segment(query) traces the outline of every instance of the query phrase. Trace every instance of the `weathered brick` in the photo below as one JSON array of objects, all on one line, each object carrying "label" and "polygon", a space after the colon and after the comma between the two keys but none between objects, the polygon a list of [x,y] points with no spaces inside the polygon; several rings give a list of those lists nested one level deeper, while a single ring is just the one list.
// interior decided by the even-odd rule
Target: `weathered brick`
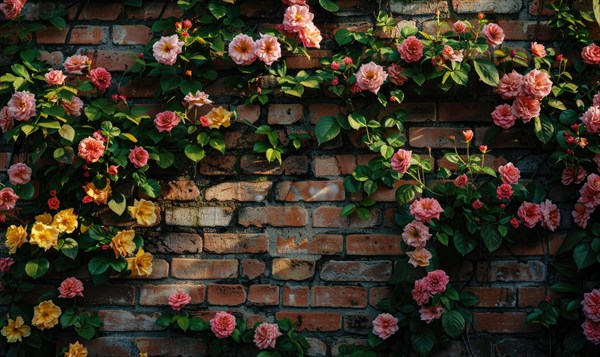
[{"label": "weathered brick", "polygon": [[279,319],[288,318],[294,323],[298,322],[299,324],[296,329],[298,331],[306,330],[314,332],[316,331],[329,332],[341,329],[341,314],[333,312],[291,312],[281,311],[276,313],[276,318]]},{"label": "weathered brick", "polygon": [[354,234],[346,236],[346,253],[350,255],[401,255],[403,252],[400,245],[402,241],[402,235],[371,234],[367,235],[361,234]]},{"label": "weathered brick", "polygon": [[382,216],[380,208],[370,208],[370,217],[364,219],[355,214],[349,216],[349,228],[369,228],[378,226],[381,224]]},{"label": "weathered brick", "polygon": [[239,210],[238,215],[238,223],[245,227],[252,226],[263,227],[264,225],[268,225],[276,227],[302,227],[306,225],[308,221],[307,212],[303,207],[297,206],[269,206],[267,207],[244,207]]},{"label": "weathered brick", "polygon": [[338,104],[334,103],[314,103],[309,105],[308,109],[309,113],[309,122],[312,124],[316,124],[321,117],[328,116],[337,116],[337,114],[345,112],[344,108]]},{"label": "weathered brick", "polygon": [[268,305],[272,306],[279,305],[279,286],[273,285],[259,284],[249,286],[248,295],[248,303],[250,304],[262,306]]},{"label": "weathered brick", "polygon": [[342,217],[341,212],[342,208],[340,207],[321,206],[317,208],[313,211],[312,218],[312,223],[313,227],[321,227],[340,228],[348,226],[348,217]]},{"label": "weathered brick", "polygon": [[197,186],[194,181],[188,180],[172,180],[167,183],[162,185],[161,197],[166,200],[179,201],[193,201],[199,196],[200,192]]},{"label": "weathered brick", "polygon": [[282,201],[289,201],[293,202],[302,201],[310,202],[325,201],[341,201],[345,199],[345,191],[343,187],[343,181],[304,181],[296,182],[286,181],[280,182],[277,186],[277,200]]},{"label": "weathered brick", "polygon": [[312,301],[311,306],[316,307],[341,307],[362,308],[366,307],[367,301],[367,289],[363,287],[353,286],[314,286],[312,289]]},{"label": "weathered brick", "polygon": [[141,25],[114,25],[112,29],[112,40],[114,44],[119,45],[146,45],[152,38],[152,33],[151,29],[147,26]]},{"label": "weathered brick", "polygon": [[[103,3],[105,2],[98,3],[91,2],[83,4],[83,9],[79,15],[78,20],[91,20],[114,21],[119,17],[121,13],[122,7],[121,3]],[[68,15],[69,20],[73,20],[77,14],[78,6],[73,6],[69,8]]]},{"label": "weathered brick", "polygon": [[268,124],[292,124],[297,122],[301,120],[303,116],[303,106],[300,104],[270,104],[268,108]]},{"label": "weathered brick", "polygon": [[200,235],[192,233],[167,233],[147,240],[145,246],[146,250],[152,253],[167,253],[184,254],[197,253],[202,251],[202,238]]},{"label": "weathered brick", "polygon": [[524,3],[520,0],[504,0],[500,1],[488,0],[452,0],[452,3],[454,11],[460,13],[476,13],[481,12],[499,14],[507,14],[518,13],[521,9]]},{"label": "weathered brick", "polygon": [[208,156],[201,161],[199,165],[199,170],[200,174],[207,175],[233,175],[236,171],[236,167],[238,159],[237,156]]},{"label": "weathered brick", "polygon": [[516,307],[516,292],[514,288],[506,287],[468,287],[467,290],[473,293],[479,300],[478,307]]},{"label": "weathered brick", "polygon": [[272,262],[272,278],[280,280],[294,280],[298,281],[310,279],[314,276],[316,262],[313,260],[291,259],[285,258],[275,258]]},{"label": "weathered brick", "polygon": [[474,312],[473,317],[473,326],[476,332],[503,333],[522,333],[535,332],[538,328],[538,326],[525,324],[526,312]]},{"label": "weathered brick", "polygon": [[497,103],[487,102],[469,102],[465,103],[447,102],[438,104],[438,110],[439,120],[447,122],[491,122],[491,114]]},{"label": "weathered brick", "polygon": [[255,279],[265,274],[266,264],[260,260],[254,259],[241,259],[242,272],[242,276],[251,279]]},{"label": "weathered brick", "polygon": [[238,120],[246,121],[252,124],[256,122],[259,118],[261,113],[261,106],[254,104],[243,104],[237,106],[236,110],[238,115]]},{"label": "weathered brick", "polygon": [[544,300],[546,296],[550,295],[554,295],[549,289],[543,286],[533,286],[529,287],[518,287],[518,307],[533,307],[537,306],[540,302]]},{"label": "weathered brick", "polygon": [[[99,356],[106,357],[127,357],[131,356],[131,339],[119,337],[112,336],[108,337],[98,337],[82,343],[88,350],[88,356],[93,357]],[[69,341],[64,345],[68,347],[68,343],[73,343]]]},{"label": "weathered brick", "polygon": [[520,336],[517,338],[503,338],[495,343],[491,353],[498,356],[517,356],[540,357],[548,356],[546,352],[541,351],[537,342],[536,336],[533,334],[532,338],[525,338],[524,336]]},{"label": "weathered brick", "polygon": [[244,304],[246,300],[246,292],[243,286],[238,284],[208,284],[208,301],[210,305],[223,305],[232,306]]},{"label": "weathered brick", "polygon": [[354,170],[356,166],[355,160],[356,160],[354,155],[337,155],[335,156],[321,156],[315,157],[314,162],[314,172],[316,177],[338,176],[351,174]]},{"label": "weathered brick", "polygon": [[229,207],[173,207],[165,209],[165,221],[167,225],[194,227],[207,227],[228,226],[232,220],[233,214],[233,208]]},{"label": "weathered brick", "polygon": [[106,37],[108,33],[108,27],[104,26],[74,26],[68,43],[66,43],[66,39],[69,29],[67,28],[60,30],[53,28],[46,28],[36,32],[36,41],[40,44],[59,44],[82,45],[97,45],[106,41]]},{"label": "weathered brick", "polygon": [[[307,52],[311,58],[307,58],[304,54],[292,54],[286,55],[286,64],[288,69],[302,69],[319,68],[321,67],[320,60],[323,58],[327,58],[332,56],[332,51],[328,50],[308,50]],[[319,27],[323,27],[322,25]]]},{"label": "weathered brick", "polygon": [[250,234],[236,233],[225,233],[221,234],[217,233],[204,233],[204,250],[208,252],[219,254],[226,254],[247,253],[254,254],[263,253],[268,251],[268,236],[264,233]]},{"label": "weathered brick", "polygon": [[366,347],[368,346],[368,342],[366,338],[361,338],[363,339],[351,337],[343,337],[336,339],[336,340],[331,346],[331,355],[335,357],[339,356],[340,355],[340,351],[339,350],[341,346],[346,344]]},{"label": "weathered brick", "polygon": [[269,163],[264,156],[252,155],[242,155],[240,162],[240,168],[244,173],[266,175],[296,175],[307,174],[309,162],[307,157],[302,155],[291,155],[283,158],[281,166],[278,162],[273,162]]},{"label": "weathered brick", "polygon": [[128,69],[136,63],[136,60],[133,54],[128,51],[102,50],[91,50],[83,52],[83,54],[87,55],[92,61],[94,67],[103,67],[109,71],[124,71]]},{"label": "weathered brick", "polygon": [[141,314],[133,314],[132,312],[125,310],[100,310],[98,314],[104,325],[99,329],[102,331],[149,331],[160,330],[160,328],[155,325],[156,319],[160,316],[160,312],[155,312],[151,315]]},{"label": "weathered brick", "polygon": [[540,41],[552,40],[557,38],[558,32],[548,27],[546,23],[542,22],[538,28],[537,21],[513,20],[500,20],[496,23],[505,31],[505,40],[534,40],[537,32],[537,40]]},{"label": "weathered brick", "polygon": [[190,295],[192,299],[190,304],[201,304],[204,302],[205,294],[205,285],[174,284],[154,285],[147,284],[140,287],[140,294],[139,303],[142,305],[159,306],[163,306],[168,303],[168,299],[170,295],[178,291],[183,291]]},{"label": "weathered brick", "polygon": [[306,350],[306,354],[307,356],[316,357],[323,357],[326,355],[327,351],[327,347],[326,343],[319,339],[314,337],[306,337],[306,341],[308,342],[309,346],[310,347]]},{"label": "weathered brick", "polygon": [[442,14],[448,14],[448,5],[447,1],[443,0],[436,0],[432,1],[428,0],[418,0],[407,3],[405,2],[391,2],[390,4],[392,13],[407,15],[426,15],[433,16],[438,10]]},{"label": "weathered brick", "polygon": [[219,279],[236,278],[238,275],[238,261],[234,259],[203,259],[181,258],[174,258],[171,263],[171,273],[174,278],[179,279]]},{"label": "weathered brick", "polygon": [[544,281],[546,274],[546,267],[541,261],[529,261],[525,263],[520,263],[516,261],[489,261],[487,262],[479,262],[476,267],[477,271],[477,280],[484,282],[505,281]]},{"label": "weathered brick", "polygon": [[[206,347],[202,339],[194,337],[141,337],[135,339],[136,346],[139,351],[148,353],[148,356],[182,356],[189,357],[203,355],[206,351]],[[131,354],[126,355],[130,356]]]},{"label": "weathered brick", "polygon": [[367,314],[359,313],[355,313],[350,315],[345,315],[343,319],[343,328],[346,333],[367,335],[373,329],[372,324],[373,316]]},{"label": "weathered brick", "polygon": [[282,289],[282,302],[283,306],[296,307],[308,307],[309,303],[309,286],[298,286],[286,284]]},{"label": "weathered brick", "polygon": [[317,234],[310,238],[303,236],[298,239],[294,236],[285,237],[281,236],[277,236],[277,254],[283,254],[295,253],[298,254],[341,254],[343,247],[343,239],[342,235],[332,234]]},{"label": "weathered brick", "polygon": [[384,260],[372,260],[370,261],[329,261],[323,264],[320,275],[321,279],[325,281],[388,281],[392,272],[392,262]]},{"label": "weathered brick", "polygon": [[272,181],[265,181],[263,182],[231,182],[221,183],[208,188],[205,193],[205,200],[208,201],[214,200],[221,201],[232,201],[255,202],[260,202],[265,200],[272,185]]},{"label": "weathered brick", "polygon": [[135,288],[130,285],[118,285],[112,284],[108,285],[96,286],[85,284],[85,303],[92,305],[134,305],[135,301]]},{"label": "weathered brick", "polygon": [[388,287],[373,287],[369,289],[369,304],[374,307],[376,307],[379,302],[384,299],[388,297],[390,293],[390,288]]},{"label": "weathered brick", "polygon": [[128,19],[139,20],[151,20],[160,18],[164,6],[165,10],[161,17],[166,18],[173,17],[180,18],[183,14],[183,9],[179,7],[176,3],[166,3],[163,1],[144,1],[144,6],[140,8],[134,7],[126,7],[126,11]]}]

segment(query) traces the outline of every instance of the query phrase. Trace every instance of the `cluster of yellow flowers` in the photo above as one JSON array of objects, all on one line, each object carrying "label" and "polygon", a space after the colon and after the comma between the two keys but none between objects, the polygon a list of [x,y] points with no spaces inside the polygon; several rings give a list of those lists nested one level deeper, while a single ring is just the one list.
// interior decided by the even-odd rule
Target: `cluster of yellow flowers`
[{"label": "cluster of yellow flowers", "polygon": [[[31,229],[29,244],[37,245],[47,251],[49,249],[58,245],[58,239],[61,234],[66,233],[73,233],[78,226],[77,216],[74,212],[73,207],[59,212],[53,217],[48,213],[36,216],[35,221]],[[9,250],[9,254],[14,254],[18,248],[22,246],[27,240],[27,232],[24,226],[11,225],[7,230],[5,245]]]}]

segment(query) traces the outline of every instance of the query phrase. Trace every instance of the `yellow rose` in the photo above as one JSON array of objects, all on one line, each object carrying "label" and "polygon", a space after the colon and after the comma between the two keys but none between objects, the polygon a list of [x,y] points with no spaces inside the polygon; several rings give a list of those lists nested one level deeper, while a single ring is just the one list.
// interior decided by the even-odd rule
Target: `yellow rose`
[{"label": "yellow rose", "polygon": [[34,307],[34,313],[32,321],[32,325],[36,326],[39,330],[49,329],[53,327],[58,324],[58,319],[62,312],[60,307],[55,305],[51,300],[47,300],[40,303]]},{"label": "yellow rose", "polygon": [[135,250],[136,246],[133,240],[135,236],[135,232],[132,230],[126,230],[118,233],[114,236],[110,244],[110,248],[111,247],[115,253],[115,257],[117,258],[121,256],[125,257],[130,254]]},{"label": "yellow rose", "polygon": [[35,222],[33,226],[30,236],[30,244],[37,245],[47,251],[49,248],[57,246],[58,242],[58,238],[60,231],[53,227],[39,222]]},{"label": "yellow rose", "polygon": [[70,208],[61,211],[55,215],[51,225],[63,233],[72,233],[78,226],[77,215],[73,213],[74,209]]},{"label": "yellow rose", "polygon": [[9,247],[9,254],[14,254],[19,247],[20,247],[26,242],[27,234],[25,227],[12,225],[7,229],[6,236],[6,240],[5,244],[8,249]]},{"label": "yellow rose", "polygon": [[66,353],[65,351],[64,357],[87,357],[88,353],[87,348],[82,345],[77,341],[73,344],[69,344],[69,349]]},{"label": "yellow rose", "polygon": [[140,352],[139,357],[148,357],[148,353],[146,352]]},{"label": "yellow rose", "polygon": [[88,183],[87,185],[83,186],[86,194],[91,197],[93,201],[98,205],[103,204],[107,204],[108,197],[112,194],[112,190],[110,186],[110,182],[107,178],[107,181],[106,185],[103,189],[99,189],[95,186],[93,182]]},{"label": "yellow rose", "polygon": [[138,200],[134,200],[134,205],[127,208],[131,216],[136,219],[137,223],[141,225],[150,226],[156,223],[157,217],[154,203],[150,201],[143,199]]},{"label": "yellow rose", "polygon": [[229,127],[230,125],[230,120],[233,114],[233,113],[228,111],[222,107],[216,107],[211,110],[206,116],[210,119],[211,125],[210,123],[209,128],[217,128],[217,130],[220,126]]},{"label": "yellow rose", "polygon": [[8,318],[8,324],[1,329],[0,333],[6,337],[8,343],[22,342],[23,337],[28,337],[31,333],[30,327],[24,324],[24,319],[19,315],[15,320]]},{"label": "yellow rose", "polygon": [[149,253],[145,252],[141,247],[137,253],[135,257],[126,259],[128,264],[128,269],[132,271],[132,274],[139,276],[149,276],[152,272],[152,264],[153,256]]},{"label": "yellow rose", "polygon": [[35,217],[35,221],[38,222],[48,225],[50,225],[52,221],[52,215],[46,212],[46,213],[36,216]]}]

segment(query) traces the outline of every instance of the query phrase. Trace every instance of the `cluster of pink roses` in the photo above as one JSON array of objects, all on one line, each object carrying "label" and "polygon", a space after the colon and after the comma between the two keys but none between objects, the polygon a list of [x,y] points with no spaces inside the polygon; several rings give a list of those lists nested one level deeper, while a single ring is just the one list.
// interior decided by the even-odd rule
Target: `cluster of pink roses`
[{"label": "cluster of pink roses", "polygon": [[[12,165],[11,165],[7,171],[10,183],[15,186],[20,185],[24,185],[30,182],[32,173],[32,169],[24,163],[17,163]],[[7,211],[12,209],[15,207],[19,197],[14,191],[13,187],[5,187],[0,190],[0,211]],[[2,220],[6,217],[2,215]]]},{"label": "cluster of pink roses", "polygon": [[579,191],[580,195],[575,205],[572,215],[576,224],[583,228],[586,227],[591,215],[600,204],[600,176],[594,173],[589,175],[586,182]]},{"label": "cluster of pink roses", "polygon": [[435,218],[439,220],[440,214],[444,211],[438,201],[434,198],[422,198],[413,201],[409,208],[411,214],[416,219],[404,227],[402,235],[403,241],[409,246],[416,249],[406,252],[409,259],[409,263],[415,267],[419,266],[424,267],[428,266],[432,255],[425,247],[432,235],[429,231],[429,227],[424,224]]},{"label": "cluster of pink roses", "polygon": [[[560,225],[560,212],[555,204],[547,199],[538,204],[526,201],[521,204],[517,211],[517,214],[527,228],[533,228],[539,223],[541,223],[542,228],[553,231]],[[518,227],[518,221],[513,218],[510,223],[516,228]]]},{"label": "cluster of pink roses", "polygon": [[259,40],[255,41],[249,36],[241,33],[233,38],[228,47],[228,52],[230,57],[236,64],[245,66],[253,63],[258,59],[264,62],[265,64],[270,65],[281,57],[281,47],[276,37],[266,34],[261,34]]},{"label": "cluster of pink roses", "polygon": [[2,11],[4,15],[7,19],[15,19],[20,13],[27,0],[4,0],[2,4],[0,4],[0,11]]},{"label": "cluster of pink roses", "polygon": [[590,292],[584,293],[584,297],[581,303],[583,312],[586,318],[582,325],[583,333],[587,340],[597,345],[600,344],[600,290],[594,289]]},{"label": "cluster of pink roses", "polygon": [[[285,10],[283,24],[277,28],[289,33],[297,33],[304,46],[309,47],[320,48],[320,43],[322,39],[321,32],[315,25],[313,22],[314,17],[305,1],[300,1],[290,6]],[[289,5],[291,4],[284,0],[283,2]]]},{"label": "cluster of pink roses", "polygon": [[449,279],[448,275],[442,270],[438,269],[430,272],[423,278],[415,281],[415,285],[411,292],[413,298],[417,304],[421,307],[420,311],[421,319],[427,323],[429,323],[436,319],[440,319],[446,309],[439,305],[433,305],[428,307],[423,306],[431,301],[430,300],[434,295],[445,292]]}]

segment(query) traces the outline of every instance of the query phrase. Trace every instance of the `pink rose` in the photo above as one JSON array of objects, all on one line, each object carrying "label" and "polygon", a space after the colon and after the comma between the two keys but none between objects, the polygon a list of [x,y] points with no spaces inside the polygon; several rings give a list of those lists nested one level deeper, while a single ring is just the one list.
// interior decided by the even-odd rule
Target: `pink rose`
[{"label": "pink rose", "polygon": [[67,58],[64,63],[64,67],[67,72],[73,74],[82,74],[88,70],[90,63],[91,65],[91,60],[87,56],[83,55],[74,55]]},{"label": "pink rose", "polygon": [[540,114],[541,106],[539,100],[523,96],[519,96],[514,100],[512,108],[514,115],[522,119],[525,124]]},{"label": "pink rose", "polygon": [[415,281],[414,287],[411,291],[412,296],[415,301],[417,305],[422,306],[429,302],[431,296],[429,293],[428,287],[425,278],[423,278]]},{"label": "pink rose", "polygon": [[499,185],[496,192],[499,199],[510,199],[512,196],[514,192],[511,185],[507,183],[502,183],[504,184]]},{"label": "pink rose", "polygon": [[229,55],[233,62],[239,65],[249,65],[253,63],[257,58],[255,53],[256,49],[256,45],[250,36],[245,35],[240,33],[233,38],[228,47],[228,51]]},{"label": "pink rose", "polygon": [[572,216],[574,220],[575,223],[579,226],[586,229],[587,223],[593,210],[587,208],[584,204],[580,203],[576,203],[574,207],[574,211],[572,212]]},{"label": "pink rose", "polygon": [[32,169],[23,163],[16,163],[9,168],[7,172],[9,177],[9,181],[14,185],[20,185],[27,184],[31,179]]},{"label": "pink rose", "polygon": [[482,208],[483,206],[483,204],[478,198],[471,203],[471,207],[476,210],[478,210]]},{"label": "pink rose", "polygon": [[421,320],[426,322],[428,324],[432,322],[434,320],[441,318],[444,312],[446,311],[445,308],[440,305],[433,305],[435,306],[425,307],[421,307],[419,311]]},{"label": "pink rose", "polygon": [[256,328],[253,340],[256,346],[260,349],[275,348],[277,338],[283,334],[280,332],[277,324],[263,323]]},{"label": "pink rose", "polygon": [[154,120],[155,126],[159,133],[164,131],[169,132],[180,123],[180,119],[175,112],[171,111],[164,111],[157,114]]},{"label": "pink rose", "polygon": [[187,293],[183,291],[179,290],[178,291],[170,295],[168,299],[168,303],[172,308],[175,311],[179,311],[191,302],[192,300],[191,296]]},{"label": "pink rose", "polygon": [[63,74],[64,73],[60,70],[56,70],[52,69],[51,70],[43,76],[45,77],[47,83],[51,85],[63,85],[67,76]]},{"label": "pink rose", "polygon": [[510,162],[505,165],[501,166],[498,167],[498,172],[500,173],[502,181],[505,183],[512,184],[518,184],[518,182],[520,178],[520,170],[516,167]]},{"label": "pink rose", "polygon": [[424,222],[428,222],[434,218],[440,219],[440,214],[444,212],[439,203],[435,198],[421,198],[414,201],[410,206],[410,213],[414,216],[416,220]]},{"label": "pink rose", "polygon": [[402,67],[395,63],[394,63],[387,67],[387,72],[389,81],[394,84],[399,85],[403,85],[409,78],[405,76],[401,75],[401,74],[404,70]]},{"label": "pink rose", "polygon": [[84,288],[81,281],[74,277],[69,277],[63,281],[60,285],[58,289],[60,293],[59,298],[73,298],[77,296],[84,297],[83,292]]},{"label": "pink rose", "polygon": [[208,94],[204,92],[200,91],[196,91],[196,93],[195,94],[189,93],[184,97],[184,101],[188,104],[188,110],[190,110],[195,107],[200,107],[206,104],[212,104],[212,102],[209,98]]},{"label": "pink rose", "polygon": [[371,63],[361,65],[356,74],[356,82],[358,86],[361,90],[368,90],[375,94],[379,91],[380,87],[387,78],[387,73],[383,69],[383,67],[378,65],[373,62],[369,62]]},{"label": "pink rose", "polygon": [[596,322],[600,322],[600,290],[594,289],[590,292],[584,293],[584,297],[582,301],[581,300],[582,309],[586,317],[592,321]]},{"label": "pink rose", "polygon": [[283,23],[285,31],[292,32],[297,32],[306,28],[312,23],[314,16],[309,10],[309,6],[293,5],[286,9],[284,14],[284,18]]},{"label": "pink rose", "polygon": [[66,99],[61,99],[61,103],[67,115],[79,116],[83,113],[81,113],[81,109],[83,108],[83,102],[79,97],[75,96],[73,96],[71,101],[67,101]]},{"label": "pink rose", "polygon": [[500,45],[504,41],[505,35],[503,29],[495,23],[489,23],[482,28],[482,32],[486,38],[486,42],[490,45],[495,47]]},{"label": "pink rose", "polygon": [[438,269],[430,272],[427,275],[424,279],[425,279],[427,289],[430,295],[435,295],[433,294],[441,293],[445,291],[449,282],[449,278],[447,274],[442,270]]},{"label": "pink rose", "polygon": [[103,142],[104,143],[105,143],[109,140],[106,138],[107,137],[103,135],[101,130],[97,130],[93,132],[92,137]]},{"label": "pink rose", "polygon": [[491,114],[493,120],[496,125],[504,129],[508,129],[514,125],[516,119],[513,113],[511,105],[506,104],[502,104],[497,106]]},{"label": "pink rose", "polygon": [[576,166],[572,165],[565,168],[562,173],[561,178],[561,183],[564,185],[569,185],[574,183],[579,184],[584,181],[587,176],[587,172],[585,170],[582,166]]},{"label": "pink rose", "polygon": [[453,182],[456,188],[462,188],[466,187],[467,183],[468,183],[468,179],[467,175],[463,174],[455,178]]},{"label": "pink rose", "polygon": [[310,48],[320,48],[320,43],[322,40],[321,31],[311,22],[309,25],[299,31],[298,32],[299,37],[305,47]]},{"label": "pink rose", "polygon": [[176,62],[178,54],[182,53],[182,50],[184,43],[177,38],[179,37],[175,34],[167,37],[161,37],[152,47],[153,51],[153,55],[157,62],[166,65],[172,66]]},{"label": "pink rose", "polygon": [[261,34],[260,39],[256,41],[256,45],[255,54],[258,59],[262,61],[266,64],[270,66],[274,62],[278,60],[281,56],[281,48],[279,43],[276,37],[266,34]]},{"label": "pink rose", "polygon": [[2,211],[6,211],[14,208],[18,199],[19,199],[19,196],[15,194],[13,189],[8,187],[6,187],[0,190],[0,210]]},{"label": "pink rose", "polygon": [[463,50],[455,50],[451,47],[447,45],[445,45],[443,49],[442,56],[446,59],[452,62],[462,62],[463,60]]},{"label": "pink rose", "polygon": [[107,170],[107,173],[111,175],[116,175],[118,174],[118,170],[119,166],[117,165],[110,165]]},{"label": "pink rose", "polygon": [[1,129],[3,133],[5,133],[14,127],[14,122],[12,118],[9,113],[9,109],[7,105],[0,110],[0,129]]},{"label": "pink rose", "polygon": [[596,134],[600,132],[600,107],[595,106],[591,106],[579,119],[583,122],[588,133]]},{"label": "pink rose", "polygon": [[433,257],[430,251],[429,251],[423,247],[418,247],[413,251],[405,252],[409,259],[408,263],[412,265],[416,268],[417,266],[421,267],[425,267],[429,266],[429,263],[432,257]]},{"label": "pink rose", "polygon": [[592,103],[593,106],[600,107],[600,90],[598,93],[594,95]]},{"label": "pink rose", "polygon": [[130,162],[134,165],[135,168],[140,168],[147,165],[147,164],[149,157],[149,153],[142,147],[135,146],[133,149],[131,149],[128,157]]},{"label": "pink rose", "polygon": [[6,273],[15,262],[16,261],[12,258],[8,257],[3,257],[5,258],[0,258],[0,271]]},{"label": "pink rose", "polygon": [[90,79],[92,83],[97,89],[101,90],[105,90],[110,87],[112,77],[110,73],[105,69],[101,67],[99,67],[90,71]]},{"label": "pink rose", "polygon": [[531,51],[534,56],[542,58],[546,57],[547,53],[546,53],[544,45],[540,44],[539,44],[536,42],[532,42],[531,45]]},{"label": "pink rose", "polygon": [[466,32],[467,29],[467,25],[463,22],[459,20],[454,23],[453,22],[452,28],[455,33],[461,33]]},{"label": "pink rose", "polygon": [[92,163],[96,162],[103,156],[105,151],[105,147],[103,142],[92,137],[87,137],[80,141],[78,148],[78,156],[86,160],[87,163]]},{"label": "pink rose", "polygon": [[523,93],[527,96],[531,98],[538,99],[542,99],[550,93],[552,88],[552,84],[547,73],[536,69],[532,69],[527,75],[523,76]]},{"label": "pink rose", "polygon": [[587,340],[596,345],[600,344],[600,322],[595,322],[589,319],[586,319],[582,325],[583,331],[583,333]]},{"label": "pink rose", "polygon": [[236,321],[234,316],[226,312],[221,311],[217,312],[214,318],[210,320],[211,331],[215,334],[216,337],[223,339],[228,337],[232,334],[234,330],[236,325]]},{"label": "pink rose", "polygon": [[554,204],[549,200],[547,199],[539,204],[542,217],[541,224],[543,228],[551,231],[555,231],[560,224],[560,212],[555,204]]},{"label": "pink rose", "polygon": [[518,209],[517,214],[523,221],[526,227],[533,228],[537,223],[541,221],[542,217],[540,206],[537,204],[525,201],[524,201]]},{"label": "pink rose", "polygon": [[581,56],[585,64],[595,65],[600,64],[600,47],[593,43],[582,49]]},{"label": "pink rose", "polygon": [[521,96],[522,86],[523,80],[523,76],[514,70],[512,72],[507,74],[504,74],[500,80],[498,85],[497,92],[503,99],[507,100],[516,98],[517,96]]},{"label": "pink rose", "polygon": [[7,19],[14,19],[19,15],[22,10],[23,7],[27,0],[4,0],[2,4],[0,4],[0,11],[2,11]]},{"label": "pink rose", "polygon": [[202,116],[201,116],[199,120],[200,124],[204,127],[209,127],[213,124],[211,120],[208,116],[204,115]]},{"label": "pink rose", "polygon": [[397,323],[398,323],[398,319],[388,313],[380,313],[373,321],[373,333],[382,339],[386,339],[396,333],[399,329]]},{"label": "pink rose", "polygon": [[8,112],[9,116],[13,119],[19,121],[26,121],[30,118],[36,115],[36,102],[35,95],[27,91],[17,91],[12,95],[11,99],[7,102]]},{"label": "pink rose", "polygon": [[408,245],[416,248],[425,246],[427,242],[432,236],[429,232],[429,227],[425,226],[422,222],[418,221],[412,221],[404,227],[403,231],[402,236],[403,241]]},{"label": "pink rose", "polygon": [[393,156],[391,160],[391,168],[396,171],[402,174],[406,173],[410,166],[410,162],[412,155],[412,151],[410,150],[399,149]]},{"label": "pink rose", "polygon": [[424,45],[414,36],[410,36],[404,40],[400,46],[399,44],[398,50],[400,53],[402,59],[408,63],[417,62],[422,58]]}]

